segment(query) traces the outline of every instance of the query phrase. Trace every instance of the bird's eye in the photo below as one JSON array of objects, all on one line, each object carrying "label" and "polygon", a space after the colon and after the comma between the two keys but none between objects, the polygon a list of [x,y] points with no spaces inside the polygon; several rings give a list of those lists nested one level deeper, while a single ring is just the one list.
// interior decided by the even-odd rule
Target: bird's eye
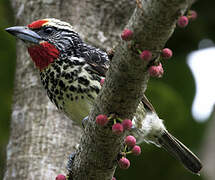
[{"label": "bird's eye", "polygon": [[50,34],[55,30],[51,27],[47,27],[44,29],[44,33],[49,34]]}]

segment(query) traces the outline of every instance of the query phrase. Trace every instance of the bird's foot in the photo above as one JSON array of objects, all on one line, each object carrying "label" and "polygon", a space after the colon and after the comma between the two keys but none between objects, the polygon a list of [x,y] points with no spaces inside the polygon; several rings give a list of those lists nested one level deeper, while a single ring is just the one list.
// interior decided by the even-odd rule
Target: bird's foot
[{"label": "bird's foot", "polygon": [[82,121],[82,126],[84,130],[86,126],[89,118],[87,115]]},{"label": "bird's foot", "polygon": [[68,159],[67,166],[66,167],[69,172],[70,174],[72,170],[71,169],[73,163],[76,153],[77,152],[74,152],[70,154]]}]

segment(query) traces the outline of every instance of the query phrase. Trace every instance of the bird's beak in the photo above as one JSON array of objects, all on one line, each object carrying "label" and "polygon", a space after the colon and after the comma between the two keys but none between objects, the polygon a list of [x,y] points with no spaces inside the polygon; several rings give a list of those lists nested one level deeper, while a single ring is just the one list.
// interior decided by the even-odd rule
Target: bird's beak
[{"label": "bird's beak", "polygon": [[42,39],[37,33],[31,30],[27,27],[23,26],[16,26],[14,27],[10,27],[5,29],[7,32],[24,41],[24,42],[28,42],[36,44],[40,44],[39,43]]}]

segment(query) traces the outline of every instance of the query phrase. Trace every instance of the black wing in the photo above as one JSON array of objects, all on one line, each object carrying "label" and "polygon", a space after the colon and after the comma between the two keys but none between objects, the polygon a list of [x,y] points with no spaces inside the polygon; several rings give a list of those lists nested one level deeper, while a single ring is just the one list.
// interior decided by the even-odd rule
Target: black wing
[{"label": "black wing", "polygon": [[100,76],[106,77],[105,76],[105,75],[108,69],[109,65],[109,60],[106,52],[103,51],[99,49],[89,45],[83,43],[82,50],[82,56],[86,61],[92,68],[91,71],[92,71]]}]

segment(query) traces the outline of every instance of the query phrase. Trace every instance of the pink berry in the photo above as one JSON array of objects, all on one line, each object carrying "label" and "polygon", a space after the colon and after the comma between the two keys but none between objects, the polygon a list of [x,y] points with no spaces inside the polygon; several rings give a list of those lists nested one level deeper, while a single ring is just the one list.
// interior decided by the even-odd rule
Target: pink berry
[{"label": "pink berry", "polygon": [[101,126],[105,126],[108,122],[109,121],[107,116],[103,114],[101,114],[97,116],[96,119],[96,123]]},{"label": "pink berry", "polygon": [[112,177],[112,180],[116,180],[116,178],[114,177]]},{"label": "pink berry", "polygon": [[171,58],[173,54],[172,50],[168,48],[164,48],[162,51],[162,57],[165,59],[170,59]]},{"label": "pink berry", "polygon": [[133,33],[132,31],[128,29],[124,29],[121,35],[122,40],[129,41],[132,39]]},{"label": "pink berry", "polygon": [[125,119],[122,121],[122,125],[125,130],[130,130],[132,127],[132,121],[129,119]]},{"label": "pink berry", "polygon": [[139,155],[141,154],[141,150],[140,146],[136,145],[131,149],[133,150],[131,150],[133,154],[138,156]]},{"label": "pink berry", "polygon": [[100,81],[100,85],[103,86],[105,79],[106,78],[102,78]]},{"label": "pink berry", "polygon": [[195,20],[197,17],[198,16],[196,11],[192,10],[189,10],[188,13],[188,19],[193,20]]},{"label": "pink berry", "polygon": [[152,59],[152,55],[151,51],[147,50],[145,50],[141,52],[140,57],[142,60],[146,61],[150,61]]},{"label": "pink berry", "polygon": [[133,136],[130,135],[126,137],[125,140],[125,144],[130,147],[134,147],[136,143],[136,138]]},{"label": "pink berry", "polygon": [[160,62],[158,66],[150,66],[148,70],[150,75],[150,76],[155,77],[161,77],[163,75],[164,71],[161,63]]},{"label": "pink berry", "polygon": [[58,176],[57,174],[56,180],[66,180],[66,178],[63,174],[59,174]]},{"label": "pink berry", "polygon": [[118,161],[118,163],[120,168],[123,169],[128,169],[130,166],[130,162],[127,158],[123,157]]},{"label": "pink berry", "polygon": [[186,16],[183,16],[179,17],[179,18],[177,23],[179,27],[183,27],[182,28],[187,26],[189,21],[187,17]]},{"label": "pink berry", "polygon": [[122,133],[123,131],[123,126],[119,123],[117,123],[112,126],[112,131],[113,133],[118,135]]}]

